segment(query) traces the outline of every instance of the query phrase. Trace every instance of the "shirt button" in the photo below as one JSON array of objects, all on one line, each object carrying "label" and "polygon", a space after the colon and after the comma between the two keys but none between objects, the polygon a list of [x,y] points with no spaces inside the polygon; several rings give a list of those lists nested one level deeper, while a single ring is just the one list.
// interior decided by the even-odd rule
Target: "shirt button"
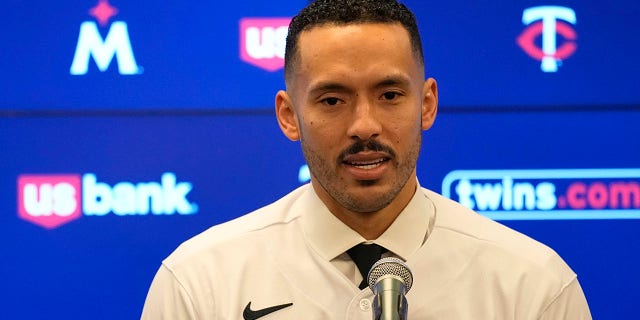
[{"label": "shirt button", "polygon": [[366,311],[370,310],[371,306],[371,304],[370,300],[366,299],[362,299],[359,304],[360,308],[362,311]]}]

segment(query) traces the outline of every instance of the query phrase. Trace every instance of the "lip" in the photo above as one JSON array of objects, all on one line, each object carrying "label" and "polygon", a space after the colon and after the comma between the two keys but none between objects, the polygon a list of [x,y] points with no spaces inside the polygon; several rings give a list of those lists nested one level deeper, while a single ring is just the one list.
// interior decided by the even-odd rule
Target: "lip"
[{"label": "lip", "polygon": [[353,178],[357,180],[378,180],[382,178],[388,169],[389,165],[389,161],[391,158],[388,154],[380,152],[360,152],[362,153],[352,154],[345,157],[342,162],[342,165]]}]

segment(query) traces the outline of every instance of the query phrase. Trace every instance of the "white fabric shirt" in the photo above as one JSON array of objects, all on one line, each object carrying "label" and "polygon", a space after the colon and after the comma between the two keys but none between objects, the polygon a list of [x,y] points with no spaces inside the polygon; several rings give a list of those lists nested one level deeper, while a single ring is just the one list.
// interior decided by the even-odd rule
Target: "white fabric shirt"
[{"label": "white fabric shirt", "polygon": [[[243,311],[249,308],[255,310],[291,303],[292,305],[265,315],[259,319],[371,319],[373,294],[369,288],[357,289],[361,276],[344,251],[365,239],[332,215],[317,196],[310,185],[301,187],[274,203],[235,220],[216,226],[185,242],[163,262],[154,279],[148,294],[142,315],[142,319],[244,319]],[[414,274],[414,283],[407,295],[409,319],[554,319],[591,319],[585,297],[574,273],[553,250],[519,233],[481,216],[458,204],[426,189],[419,188],[412,200],[385,233],[373,242],[388,248],[390,254],[404,259]]]},{"label": "white fabric shirt", "polygon": [[411,201],[390,227],[377,239],[373,241],[368,241],[347,226],[334,216],[324,205],[319,198],[315,197],[310,204],[309,212],[314,214],[306,214],[301,217],[301,224],[308,242],[324,259],[329,261],[355,284],[360,285],[362,277],[357,267],[346,251],[359,243],[377,243],[389,251],[382,257],[394,256],[406,260],[424,244],[433,225],[435,213],[434,205],[424,197],[416,198],[417,192],[414,196],[415,200]]}]

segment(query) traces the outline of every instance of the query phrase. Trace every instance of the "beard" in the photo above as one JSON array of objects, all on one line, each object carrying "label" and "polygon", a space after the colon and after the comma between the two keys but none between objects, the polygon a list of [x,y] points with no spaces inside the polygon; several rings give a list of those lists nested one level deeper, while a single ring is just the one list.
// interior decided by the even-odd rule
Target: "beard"
[{"label": "beard", "polygon": [[[373,139],[365,141],[359,140],[343,150],[336,159],[328,159],[326,155],[316,150],[301,135],[301,144],[304,156],[312,176],[320,185],[336,202],[349,211],[361,213],[377,212],[386,207],[394,200],[414,173],[421,146],[422,132],[418,132],[414,140],[405,153],[398,156],[394,149]],[[369,188],[371,192],[353,192],[353,187],[344,177],[339,175],[340,167],[344,165],[343,159],[349,155],[363,151],[386,152],[391,157],[387,161],[390,166],[387,185],[383,186],[382,190],[374,187],[383,184],[378,180],[362,180],[356,182],[359,188]]]}]

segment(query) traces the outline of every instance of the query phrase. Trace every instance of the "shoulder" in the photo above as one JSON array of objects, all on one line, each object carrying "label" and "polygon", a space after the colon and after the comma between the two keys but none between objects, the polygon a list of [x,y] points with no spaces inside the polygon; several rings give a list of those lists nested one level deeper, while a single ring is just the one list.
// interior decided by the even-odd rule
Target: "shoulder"
[{"label": "shoulder", "polygon": [[[234,314],[242,309],[251,298],[248,293],[259,295],[261,288],[256,288],[255,283],[262,281],[265,273],[270,274],[269,281],[264,290],[269,291],[270,297],[281,298],[286,291],[275,294],[269,290],[284,283],[275,255],[275,249],[280,248],[288,241],[287,236],[296,235],[299,214],[305,211],[292,208],[305,193],[308,187],[303,186],[271,204],[235,219],[212,227],[184,242],[164,260],[152,283],[145,304],[145,318],[163,318],[158,314],[167,315],[171,318],[190,318],[217,319],[218,314]],[[237,315],[223,318],[239,318]]]},{"label": "shoulder", "polygon": [[422,260],[429,260],[433,267],[424,272],[423,277],[439,272],[442,286],[459,286],[455,290],[469,295],[467,300],[481,302],[490,305],[502,305],[503,310],[516,318],[556,319],[561,318],[590,319],[588,307],[575,273],[555,251],[544,244],[477,213],[453,201],[423,188],[424,195],[434,203],[436,220],[424,247]]},{"label": "shoulder", "polygon": [[481,215],[470,209],[456,202],[427,189],[422,189],[426,196],[433,201],[436,212],[436,221],[433,229],[438,232],[446,232],[459,239],[463,239],[468,243],[473,243],[475,247],[482,248],[479,253],[506,257],[511,260],[538,270],[547,270],[566,281],[576,278],[573,272],[555,251],[546,245],[528,236]]},{"label": "shoulder", "polygon": [[243,251],[245,245],[250,246],[255,243],[258,237],[267,233],[271,229],[286,225],[296,220],[300,216],[295,212],[288,210],[305,191],[306,186],[302,186],[281,198],[273,203],[242,216],[221,224],[212,227],[184,242],[168,257],[163,261],[163,265],[170,269],[178,268],[182,265],[187,265],[191,264],[223,250]]}]

